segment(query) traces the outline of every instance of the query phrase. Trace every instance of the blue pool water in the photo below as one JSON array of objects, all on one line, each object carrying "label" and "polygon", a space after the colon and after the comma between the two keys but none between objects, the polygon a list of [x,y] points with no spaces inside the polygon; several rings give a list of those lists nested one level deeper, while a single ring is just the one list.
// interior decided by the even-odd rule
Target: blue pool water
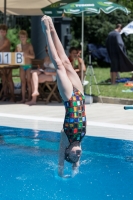
[{"label": "blue pool water", "polygon": [[[94,137],[85,137],[82,143],[83,152],[79,172],[74,178],[64,179],[58,177],[57,174],[58,152],[60,136],[60,133],[40,131],[35,130],[23,129],[4,127],[0,127],[0,200],[133,200],[133,142],[131,141],[119,140]],[[70,174],[70,163],[66,164],[65,174]]]}]

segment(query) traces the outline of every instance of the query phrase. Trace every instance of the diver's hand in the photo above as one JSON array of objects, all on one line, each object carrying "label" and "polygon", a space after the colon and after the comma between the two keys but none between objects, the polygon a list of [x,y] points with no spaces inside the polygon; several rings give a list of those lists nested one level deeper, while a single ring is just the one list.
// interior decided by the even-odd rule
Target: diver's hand
[{"label": "diver's hand", "polygon": [[74,167],[76,168],[73,168],[72,173],[72,177],[76,176],[79,172],[79,168],[78,167]]},{"label": "diver's hand", "polygon": [[71,178],[71,175],[64,175],[63,178]]},{"label": "diver's hand", "polygon": [[73,177],[70,175],[63,175],[62,173],[60,174],[59,172],[58,174],[61,178],[65,178],[65,179]]}]

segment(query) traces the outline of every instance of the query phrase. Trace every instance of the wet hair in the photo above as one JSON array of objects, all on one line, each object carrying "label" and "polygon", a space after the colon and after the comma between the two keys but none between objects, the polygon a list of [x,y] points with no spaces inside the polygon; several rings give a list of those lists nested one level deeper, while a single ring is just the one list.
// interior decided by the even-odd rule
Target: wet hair
[{"label": "wet hair", "polygon": [[3,30],[7,32],[8,29],[6,25],[4,24],[0,24],[0,30]]},{"label": "wet hair", "polygon": [[121,30],[123,28],[122,24],[117,24],[116,27],[116,29],[120,28]]},{"label": "wet hair", "polygon": [[[70,163],[74,164],[76,162],[74,161],[69,157],[69,153],[66,153],[65,151],[65,160]],[[77,159],[77,161],[78,161],[78,160]]]},{"label": "wet hair", "polygon": [[20,30],[18,35],[21,36],[19,35],[23,35],[27,37],[28,37],[27,31],[23,30]]},{"label": "wet hair", "polygon": [[79,161],[80,157],[76,157],[78,158],[76,162],[71,159],[70,157],[70,153],[67,153],[67,149],[69,149],[70,145],[66,148],[65,153],[65,160],[68,162],[73,164]]},{"label": "wet hair", "polygon": [[71,53],[73,51],[77,51],[77,48],[76,47],[72,47],[69,49],[69,53]]}]

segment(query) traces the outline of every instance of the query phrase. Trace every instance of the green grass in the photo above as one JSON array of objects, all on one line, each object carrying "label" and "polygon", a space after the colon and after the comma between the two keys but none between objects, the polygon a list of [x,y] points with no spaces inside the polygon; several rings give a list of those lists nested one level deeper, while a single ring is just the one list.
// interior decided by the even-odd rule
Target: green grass
[{"label": "green grass", "polygon": [[19,83],[20,81],[19,73],[20,69],[14,69],[12,70],[13,80],[14,83]]},{"label": "green grass", "polygon": [[[131,88],[132,87],[128,87],[124,86],[124,83],[120,83],[117,85],[111,85],[103,82],[106,80],[110,78],[110,69],[108,68],[93,68],[94,70],[95,76],[97,80],[99,89],[101,94],[101,96],[109,97],[124,98],[133,99],[133,92],[129,93],[122,92],[122,90],[126,90]],[[99,97],[96,85],[94,80],[94,76],[92,76],[92,94]],[[120,73],[120,76],[123,77],[127,77],[131,78],[132,76],[130,72],[128,73]],[[85,87],[85,93],[88,94],[90,93],[89,84]],[[91,72],[89,71],[87,76],[86,79],[87,80],[91,79],[90,78],[89,73]]]},{"label": "green grass", "polygon": [[[122,90],[130,89],[130,87],[128,87],[124,86],[124,83],[119,83],[119,84],[114,86],[106,83],[104,83],[104,81],[110,78],[110,68],[93,68],[94,70],[95,76],[98,83],[99,91],[100,89],[101,96],[109,97],[124,98],[133,99],[133,92],[129,93],[122,92]],[[13,69],[13,81],[16,83],[20,82],[19,71],[19,69]],[[92,76],[92,94],[96,96],[99,96],[96,85],[94,80],[94,76]],[[130,78],[132,76],[131,73],[121,73],[120,76],[123,77],[128,77]],[[85,88],[85,93],[88,94],[90,93],[89,83]],[[89,72],[88,70],[88,76],[87,74],[86,80],[88,80],[90,79]]]}]

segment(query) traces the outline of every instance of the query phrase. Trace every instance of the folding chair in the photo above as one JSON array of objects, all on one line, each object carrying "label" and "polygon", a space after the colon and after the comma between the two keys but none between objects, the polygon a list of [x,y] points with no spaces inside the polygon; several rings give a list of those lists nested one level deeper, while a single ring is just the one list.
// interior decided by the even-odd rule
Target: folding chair
[{"label": "folding chair", "polygon": [[39,89],[40,97],[43,98],[41,99],[45,101],[45,104],[47,104],[53,100],[59,102],[60,104],[61,100],[58,89],[57,84],[57,82],[46,82],[42,84],[39,84]]},{"label": "folding chair", "polygon": [[44,59],[33,59],[32,62],[32,70],[40,68],[42,68],[44,61]]}]

